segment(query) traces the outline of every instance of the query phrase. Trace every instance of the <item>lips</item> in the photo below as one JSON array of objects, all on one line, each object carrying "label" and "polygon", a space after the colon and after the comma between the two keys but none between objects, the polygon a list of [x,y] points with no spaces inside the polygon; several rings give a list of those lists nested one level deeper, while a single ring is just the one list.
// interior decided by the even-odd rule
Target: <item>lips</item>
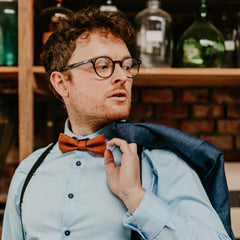
[{"label": "lips", "polygon": [[110,95],[109,98],[117,101],[125,101],[127,99],[127,95],[125,91],[116,91]]},{"label": "lips", "polygon": [[111,97],[126,97],[126,92],[124,91],[116,91],[109,96]]}]

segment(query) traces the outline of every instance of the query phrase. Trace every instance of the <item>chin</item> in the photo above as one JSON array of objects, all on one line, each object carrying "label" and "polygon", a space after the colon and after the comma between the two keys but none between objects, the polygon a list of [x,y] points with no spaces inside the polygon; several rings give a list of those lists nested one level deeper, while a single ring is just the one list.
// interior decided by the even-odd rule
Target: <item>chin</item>
[{"label": "chin", "polygon": [[114,112],[114,110],[108,113],[106,117],[106,119],[108,119],[114,121],[115,121],[128,118],[128,117],[130,113],[130,107],[126,109],[118,109],[118,111],[115,110]]}]

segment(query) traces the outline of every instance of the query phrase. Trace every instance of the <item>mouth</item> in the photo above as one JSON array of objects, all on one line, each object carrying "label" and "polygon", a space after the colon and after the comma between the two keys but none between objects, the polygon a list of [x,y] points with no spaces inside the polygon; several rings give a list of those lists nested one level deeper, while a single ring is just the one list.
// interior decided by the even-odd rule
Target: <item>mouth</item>
[{"label": "mouth", "polygon": [[117,91],[115,92],[108,97],[109,98],[112,100],[116,101],[123,102],[127,100],[127,95],[125,91]]}]

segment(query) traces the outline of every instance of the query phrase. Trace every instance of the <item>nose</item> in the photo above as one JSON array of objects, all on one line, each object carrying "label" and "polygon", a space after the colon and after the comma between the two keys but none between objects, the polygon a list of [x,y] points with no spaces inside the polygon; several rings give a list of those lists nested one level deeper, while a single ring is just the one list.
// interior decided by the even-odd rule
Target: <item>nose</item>
[{"label": "nose", "polygon": [[115,63],[115,67],[112,77],[112,83],[115,84],[123,84],[127,81],[131,80],[131,79],[127,77],[127,74],[125,70],[121,67],[119,63],[117,63],[116,65]]}]

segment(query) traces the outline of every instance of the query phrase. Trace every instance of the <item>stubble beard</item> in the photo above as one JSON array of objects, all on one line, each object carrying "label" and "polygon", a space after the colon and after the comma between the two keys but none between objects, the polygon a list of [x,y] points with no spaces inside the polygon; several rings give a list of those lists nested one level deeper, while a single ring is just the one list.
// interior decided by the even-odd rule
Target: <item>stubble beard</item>
[{"label": "stubble beard", "polygon": [[96,106],[92,108],[90,112],[89,111],[85,111],[84,108],[78,109],[72,109],[72,111],[68,111],[68,113],[71,123],[82,128],[82,127],[86,127],[92,129],[92,132],[94,132],[108,124],[124,119],[128,118],[131,108],[131,101],[129,101],[123,104],[121,103],[120,102],[119,107],[117,103],[110,107],[106,104],[104,104],[101,106]]}]

